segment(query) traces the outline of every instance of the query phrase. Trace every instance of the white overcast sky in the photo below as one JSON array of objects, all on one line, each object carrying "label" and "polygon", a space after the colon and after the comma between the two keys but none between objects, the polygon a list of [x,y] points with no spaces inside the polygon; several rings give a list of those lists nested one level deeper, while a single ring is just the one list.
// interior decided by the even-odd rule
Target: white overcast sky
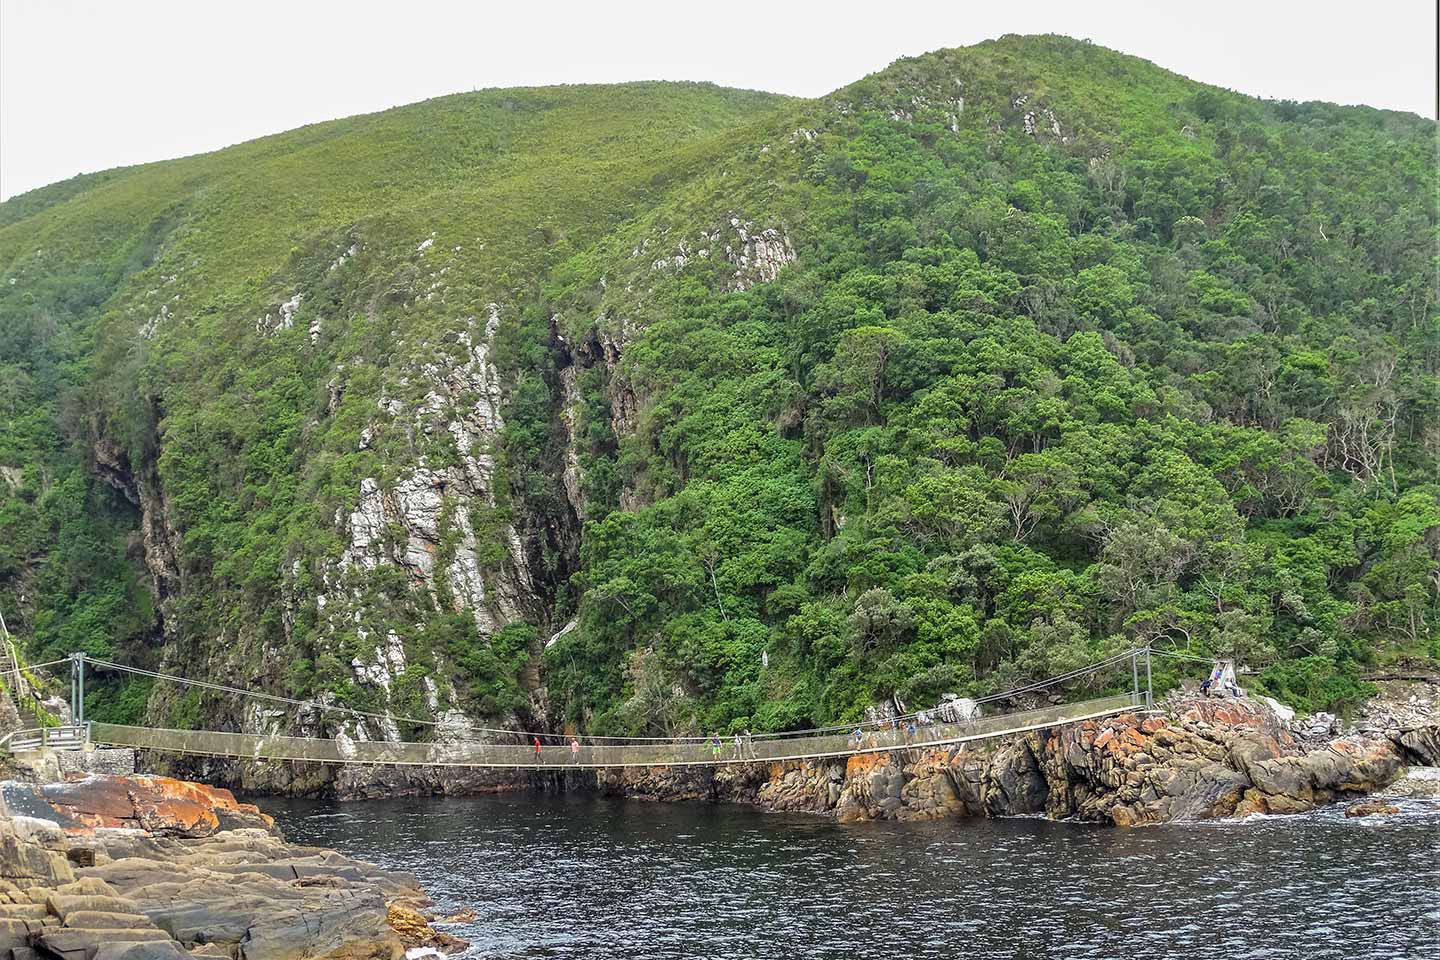
[{"label": "white overcast sky", "polygon": [[1014,33],[1061,32],[1141,56],[1192,78],[1267,97],[1359,103],[1436,115],[1436,0],[1368,0],[1360,4],[1317,0],[1023,0],[763,2],[553,2],[514,0],[506,3],[348,0],[125,0],[0,0],[0,199],[83,172],[201,152],[302,125],[480,87],[653,79],[694,80],[808,96],[821,95],[905,56]]}]

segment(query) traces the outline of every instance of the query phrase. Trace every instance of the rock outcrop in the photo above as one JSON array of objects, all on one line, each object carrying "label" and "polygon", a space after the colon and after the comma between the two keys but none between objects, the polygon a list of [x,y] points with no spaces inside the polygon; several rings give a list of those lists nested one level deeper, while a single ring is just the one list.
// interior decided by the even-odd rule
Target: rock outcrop
[{"label": "rock outcrop", "polygon": [[[400,960],[407,948],[428,947],[453,952],[465,944],[431,927],[424,911],[429,901],[413,877],[380,869],[327,850],[284,843],[270,819],[225,791],[163,778],[90,778],[61,785],[0,784],[8,816],[0,817],[0,957],[70,960],[158,960],[201,956],[239,960]],[[49,814],[43,817],[16,814],[17,807]]]},{"label": "rock outcrop", "polygon": [[274,833],[274,821],[253,805],[237,802],[230,791],[164,777],[115,777],[95,775],[71,781],[41,784],[14,782],[0,783],[0,815],[36,817],[54,821],[72,836],[93,834],[96,829],[109,828],[141,830],[155,836],[190,838],[210,837],[223,830],[249,828]]},{"label": "rock outcrop", "polygon": [[665,800],[709,799],[752,803],[771,810],[831,814],[842,822],[880,819],[919,820],[1037,814],[1126,826],[1263,813],[1295,813],[1377,792],[1399,779],[1409,764],[1429,763],[1440,729],[1432,725],[1374,735],[1350,735],[1309,750],[1287,730],[1282,717],[1262,702],[1242,699],[1181,698],[1163,715],[1126,714],[1033,733],[1006,741],[807,762],[739,765],[711,770],[674,769],[603,771],[598,778],[599,789],[641,798]]}]

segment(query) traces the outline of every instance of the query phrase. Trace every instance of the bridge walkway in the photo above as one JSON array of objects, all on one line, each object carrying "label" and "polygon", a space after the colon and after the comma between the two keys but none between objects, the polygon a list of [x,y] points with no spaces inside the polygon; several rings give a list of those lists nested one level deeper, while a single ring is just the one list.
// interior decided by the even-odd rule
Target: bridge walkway
[{"label": "bridge walkway", "polygon": [[[104,746],[256,761],[516,769],[577,769],[696,766],[813,760],[926,748],[939,748],[1027,733],[1149,708],[1151,704],[1149,650],[1137,648],[1062,675],[976,701],[964,701],[967,709],[940,709],[842,727],[740,736],[657,738],[564,737],[501,729],[483,729],[464,739],[438,738],[429,742],[365,739],[363,723],[341,729],[334,737],[307,737],[265,733],[160,728],[85,721],[83,714],[84,666],[146,674],[179,684],[309,708],[355,715],[356,719],[408,720],[201,681],[159,674],[124,665],[71,657],[74,722],[43,730],[19,730],[0,740],[12,752],[85,749]],[[990,710],[1029,694],[1103,672],[1125,672],[1130,688],[1126,693],[981,716],[980,705]],[[412,720],[416,723],[439,726],[436,720]],[[1142,687],[1140,665],[1144,662],[1146,682]]]},{"label": "bridge walkway", "polygon": [[860,734],[833,733],[785,738],[729,737],[716,746],[712,740],[696,739],[632,743],[608,743],[577,740],[577,750],[567,744],[532,744],[459,741],[416,742],[362,741],[345,738],[313,738],[214,731],[153,728],[97,723],[89,724],[89,740],[95,744],[194,755],[262,761],[302,761],[332,764],[366,764],[533,769],[566,769],[685,766],[715,766],[741,763],[809,760],[953,745],[1013,735],[1134,711],[1144,706],[1132,693],[1077,703],[920,727],[912,734],[904,727],[863,727]]}]

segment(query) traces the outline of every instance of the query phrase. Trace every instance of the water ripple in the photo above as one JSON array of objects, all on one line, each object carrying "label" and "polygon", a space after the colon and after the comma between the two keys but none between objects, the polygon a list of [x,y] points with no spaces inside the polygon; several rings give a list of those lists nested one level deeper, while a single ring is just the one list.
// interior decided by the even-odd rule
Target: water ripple
[{"label": "water ripple", "polygon": [[1428,804],[1404,804],[1399,817],[1348,821],[1337,808],[1306,816],[1123,830],[1033,819],[841,826],[818,818],[765,814],[744,808],[695,804],[653,804],[582,796],[520,795],[493,798],[387,801],[342,805],[265,800],[292,840],[326,846],[419,876],[444,911],[473,906],[480,918],[454,930],[474,943],[467,957],[617,960],[686,957],[804,957],[841,960],[873,955],[940,959],[1058,955],[1077,958],[1240,957],[1268,960],[1440,960],[1440,811]]}]

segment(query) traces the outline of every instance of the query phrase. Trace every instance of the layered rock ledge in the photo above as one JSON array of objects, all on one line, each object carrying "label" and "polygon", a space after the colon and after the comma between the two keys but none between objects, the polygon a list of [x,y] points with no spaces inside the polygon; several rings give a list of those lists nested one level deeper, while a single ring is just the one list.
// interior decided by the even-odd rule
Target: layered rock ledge
[{"label": "layered rock ledge", "polygon": [[384,870],[326,849],[286,844],[270,818],[223,790],[166,778],[93,776],[74,781],[42,785],[13,782],[0,783],[0,958],[7,960],[164,960],[204,956],[220,960],[387,960],[463,949],[464,943],[429,926],[429,900],[413,876]]},{"label": "layered rock ledge", "polygon": [[1408,766],[1440,766],[1440,726],[1434,721],[1339,737],[1312,748],[1295,736],[1271,706],[1257,700],[1182,697],[1156,715],[1133,713],[1075,724],[1004,741],[801,762],[750,764],[716,768],[619,769],[600,772],[596,784],[606,792],[657,800],[705,799],[749,803],[773,811],[804,811],[834,816],[842,822],[883,819],[930,820],[974,816],[1043,815],[1126,826],[1263,813],[1296,813],[1378,792],[1402,777]]}]

